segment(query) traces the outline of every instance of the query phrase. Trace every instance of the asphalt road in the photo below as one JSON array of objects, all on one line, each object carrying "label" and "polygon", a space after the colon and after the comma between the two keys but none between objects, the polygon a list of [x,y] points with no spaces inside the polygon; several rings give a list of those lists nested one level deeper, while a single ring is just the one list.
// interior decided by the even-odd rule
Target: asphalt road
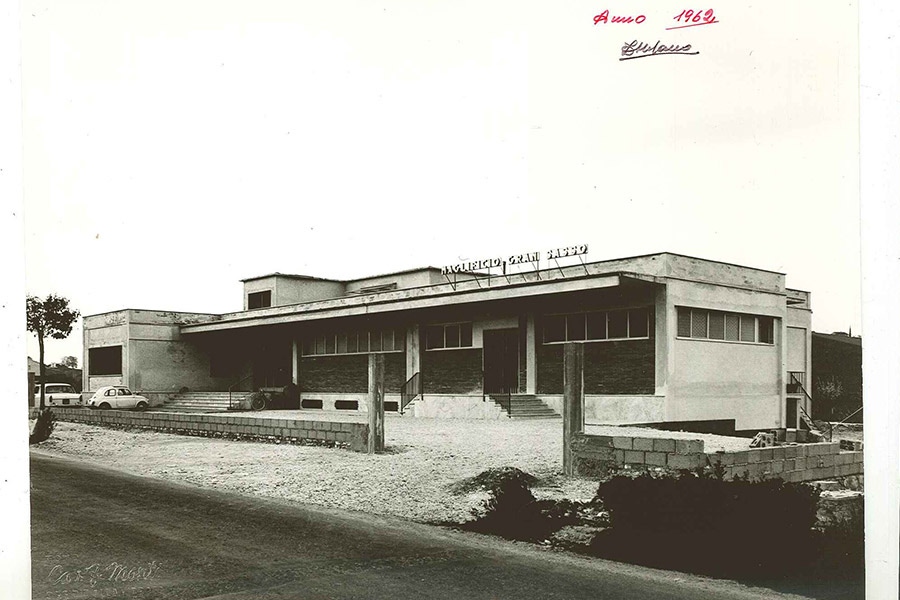
[{"label": "asphalt road", "polygon": [[84,598],[175,599],[204,598],[255,599],[401,599],[406,598],[513,599],[534,598],[547,599],[767,599],[787,597],[765,589],[754,590],[735,584],[545,551],[526,545],[393,519],[254,498],[130,475],[78,461],[31,453],[33,598]]}]

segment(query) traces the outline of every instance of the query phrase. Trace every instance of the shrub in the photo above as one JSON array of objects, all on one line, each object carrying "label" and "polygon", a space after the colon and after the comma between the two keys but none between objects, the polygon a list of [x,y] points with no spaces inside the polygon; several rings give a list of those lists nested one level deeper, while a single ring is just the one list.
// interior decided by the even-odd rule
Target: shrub
[{"label": "shrub", "polygon": [[785,557],[811,543],[812,528],[816,522],[818,490],[810,486],[775,479],[756,482],[745,480],[725,481],[708,472],[642,473],[632,477],[618,475],[600,484],[595,501],[600,501],[609,513],[611,533],[598,537],[597,543],[625,558],[639,557],[648,562],[671,568],[714,568],[717,572],[772,567]]},{"label": "shrub", "polygon": [[32,432],[29,437],[29,444],[35,444],[48,440],[55,426],[55,419],[51,409],[45,408],[39,413]]},{"label": "shrub", "polygon": [[491,494],[473,514],[477,518],[466,525],[466,529],[493,534],[512,539],[531,541],[545,540],[555,531],[578,518],[578,505],[570,501],[537,501],[529,488],[537,481],[535,477],[516,468],[505,467],[498,469],[492,469],[458,483],[453,488],[454,493],[463,493],[487,488]]}]

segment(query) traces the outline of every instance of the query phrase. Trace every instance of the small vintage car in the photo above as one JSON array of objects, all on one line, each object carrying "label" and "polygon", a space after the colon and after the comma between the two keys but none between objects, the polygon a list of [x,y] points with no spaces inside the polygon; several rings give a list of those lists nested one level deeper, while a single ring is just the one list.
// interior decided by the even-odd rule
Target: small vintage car
[{"label": "small vintage car", "polygon": [[144,410],[149,407],[149,399],[134,393],[128,388],[124,386],[104,386],[97,390],[87,403],[90,408],[109,409],[127,409]]},{"label": "small vintage car", "polygon": [[[42,385],[44,385],[45,401],[45,405],[50,407],[67,406],[83,406],[82,395],[77,392],[71,384],[65,383],[47,383]],[[35,404],[39,402],[40,396],[41,385],[39,384],[34,387]]]}]

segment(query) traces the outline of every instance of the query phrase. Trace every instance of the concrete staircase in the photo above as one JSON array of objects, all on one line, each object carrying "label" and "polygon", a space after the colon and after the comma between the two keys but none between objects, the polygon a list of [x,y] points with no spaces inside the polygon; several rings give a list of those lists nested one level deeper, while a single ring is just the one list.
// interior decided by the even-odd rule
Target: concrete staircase
[{"label": "concrete staircase", "polygon": [[[198,392],[184,392],[176,394],[172,399],[166,401],[162,407],[155,408],[155,410],[175,412],[207,413],[218,412],[224,412],[229,410],[229,392]],[[251,392],[233,392],[231,396],[232,401],[236,406],[236,403]]]},{"label": "concrete staircase", "polygon": [[[510,411],[509,411],[511,419],[557,419],[562,417],[533,394],[512,394],[509,398]],[[507,401],[507,397],[503,395],[490,395],[492,400],[506,410]]]}]

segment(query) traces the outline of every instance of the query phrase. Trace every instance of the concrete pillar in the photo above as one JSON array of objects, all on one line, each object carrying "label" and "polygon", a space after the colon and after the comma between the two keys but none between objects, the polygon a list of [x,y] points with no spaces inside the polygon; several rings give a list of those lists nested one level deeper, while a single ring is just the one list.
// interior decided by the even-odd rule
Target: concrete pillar
[{"label": "concrete pillar", "polygon": [[373,454],[384,450],[384,355],[380,353],[370,353],[368,357],[368,416],[369,434],[367,444],[367,453]]},{"label": "concrete pillar", "polygon": [[[778,417],[778,422],[774,425],[777,427],[797,427],[796,423],[792,424],[786,423],[787,393],[786,394],[787,360],[786,344],[787,340],[787,324],[785,318],[776,318],[773,327],[774,340],[778,358],[777,362],[778,366],[778,373],[776,374],[777,396],[779,405],[775,413]],[[785,316],[787,311],[786,304],[786,300],[784,300],[785,304]],[[800,405],[805,407],[805,402],[801,401]]]},{"label": "concrete pillar", "polygon": [[292,384],[299,386],[299,362],[300,358],[299,353],[299,343],[297,338],[295,335],[292,339]]},{"label": "concrete pillar", "polygon": [[406,378],[407,380],[421,370],[420,351],[420,329],[417,324],[411,325],[407,328],[405,353],[406,361]]},{"label": "concrete pillar", "polygon": [[525,394],[537,394],[537,339],[535,315],[532,313],[527,315],[526,324],[526,383]]},{"label": "concrete pillar", "polygon": [[584,431],[584,398],[583,393],[584,345],[579,343],[566,343],[564,349],[564,380],[563,417],[563,468],[566,475],[575,475],[575,467],[573,454],[571,448],[571,443],[574,436]]}]

